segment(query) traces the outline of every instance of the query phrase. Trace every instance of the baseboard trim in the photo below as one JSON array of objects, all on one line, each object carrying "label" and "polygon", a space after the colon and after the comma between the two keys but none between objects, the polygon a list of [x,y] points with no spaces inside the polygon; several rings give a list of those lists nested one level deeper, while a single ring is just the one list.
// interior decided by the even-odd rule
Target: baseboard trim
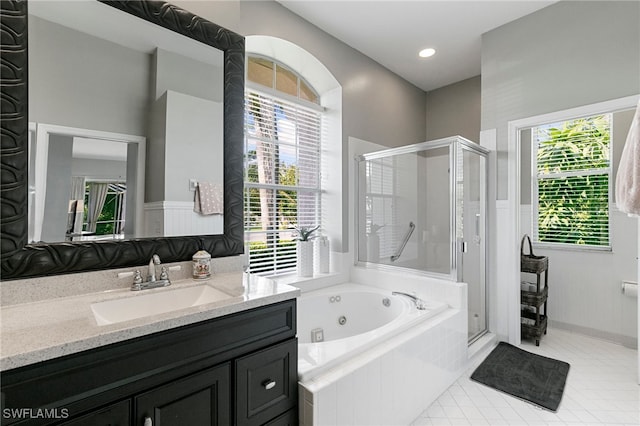
[{"label": "baseboard trim", "polygon": [[604,331],[582,326],[550,320],[549,324],[550,328],[555,328],[577,333],[598,339],[607,341],[618,344],[633,349],[638,349],[638,339],[633,337]]}]

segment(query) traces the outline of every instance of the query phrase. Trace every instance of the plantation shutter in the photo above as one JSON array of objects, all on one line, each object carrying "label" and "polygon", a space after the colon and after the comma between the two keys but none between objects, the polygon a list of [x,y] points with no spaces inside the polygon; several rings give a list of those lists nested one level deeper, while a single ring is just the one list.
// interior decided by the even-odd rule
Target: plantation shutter
[{"label": "plantation shutter", "polygon": [[245,95],[245,239],[248,246],[250,270],[255,273],[275,274],[292,271],[296,265],[296,248],[293,226],[315,226],[320,224],[320,171],[321,113],[305,106],[248,88]]},{"label": "plantation shutter", "polygon": [[532,192],[536,200],[533,205],[538,207],[534,213],[534,239],[539,242],[593,246],[609,246],[609,185],[611,172],[610,155],[610,138],[611,116],[607,114],[547,125],[534,128],[532,133],[535,158],[534,170],[535,176]]}]

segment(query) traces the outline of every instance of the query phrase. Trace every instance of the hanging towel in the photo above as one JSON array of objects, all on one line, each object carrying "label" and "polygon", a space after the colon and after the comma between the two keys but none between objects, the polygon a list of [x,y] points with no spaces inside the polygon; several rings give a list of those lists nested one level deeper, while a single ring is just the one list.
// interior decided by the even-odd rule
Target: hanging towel
[{"label": "hanging towel", "polygon": [[621,157],[617,174],[615,192],[616,198],[616,202],[618,209],[630,215],[640,215],[640,100],[633,118]]},{"label": "hanging towel", "polygon": [[223,214],[224,206],[223,188],[222,184],[207,182],[199,182],[196,188],[195,194],[194,211],[202,215]]}]

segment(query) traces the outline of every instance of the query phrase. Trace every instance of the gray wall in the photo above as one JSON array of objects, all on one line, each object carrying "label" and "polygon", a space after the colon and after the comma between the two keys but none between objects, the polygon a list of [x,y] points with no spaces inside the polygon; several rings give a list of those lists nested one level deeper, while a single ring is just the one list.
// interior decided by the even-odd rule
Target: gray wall
[{"label": "gray wall", "polygon": [[[496,129],[498,154],[497,163],[497,199],[507,199],[509,184],[521,185],[521,182],[508,182],[507,152],[508,148],[508,121],[516,120],[638,94],[640,89],[640,2],[612,1],[562,1],[484,34],[482,41],[482,78],[481,130]],[[627,236],[635,233],[635,221],[622,223],[615,219],[612,228],[613,253],[572,252],[564,250],[546,250],[535,253],[549,255],[550,269],[550,318],[555,325],[629,344],[635,335],[636,311],[620,291],[620,279],[630,279],[622,268],[629,266],[634,277],[633,266],[637,249],[634,243],[627,241]],[[522,208],[522,232],[527,232],[530,210]],[[575,265],[588,265],[578,269]],[[621,214],[620,221],[626,220]]]},{"label": "gray wall", "polygon": [[479,144],[481,108],[481,76],[476,76],[426,93],[426,140],[431,140],[458,135],[462,136]]},{"label": "gray wall", "polygon": [[[241,1],[240,6],[241,17],[240,33],[245,35],[256,34],[269,35],[291,41],[309,52],[322,62],[340,83],[343,91],[343,145],[351,136],[392,147],[423,141],[425,136],[425,123],[426,119],[424,97],[424,92],[396,75],[371,59],[326,33],[274,2],[270,1]],[[347,150],[342,151],[345,158]]]},{"label": "gray wall", "polygon": [[349,136],[392,147],[425,141],[426,116],[425,93],[351,47],[331,36],[273,1],[247,1],[205,2],[172,0],[177,4],[218,24],[244,35],[267,35],[287,40],[305,49],[325,65],[342,86],[342,144],[343,148],[342,173],[343,234],[341,251],[348,252],[349,242],[348,202],[350,190],[348,186],[348,168],[352,161],[347,157]]},{"label": "gray wall", "polygon": [[33,16],[29,17],[29,121],[73,127],[138,135],[145,135],[146,116],[149,94],[149,84],[150,56]]},{"label": "gray wall", "polygon": [[223,102],[223,57],[220,51],[211,47],[211,56],[207,58],[202,58],[204,62],[158,48],[153,56],[153,68],[152,73],[154,77],[152,84],[156,99],[162,96],[166,90],[173,90],[192,96],[219,102]]},{"label": "gray wall", "polygon": [[[211,182],[223,182],[223,110],[222,106],[223,90],[222,57],[218,66],[202,62],[157,48],[153,56],[152,85],[151,91],[155,95],[151,105],[148,131],[145,187],[145,202],[162,201],[193,201],[194,193],[189,190],[189,179]],[[212,52],[212,56],[219,56]]]},{"label": "gray wall", "polygon": [[223,109],[223,104],[170,91],[167,94],[167,102],[165,150],[165,168],[166,172],[164,201],[194,201],[194,192],[189,190],[189,180],[194,179],[198,182],[223,183],[223,125],[222,121]]},{"label": "gray wall", "polygon": [[47,180],[45,200],[45,209],[44,214],[41,240],[49,242],[58,242],[65,241],[70,195],[71,197],[71,178],[73,137],[52,134],[49,139],[49,146],[47,162]]},{"label": "gray wall", "polygon": [[147,136],[146,163],[145,172],[145,195],[144,199],[145,203],[160,201],[164,200],[164,196],[165,168],[164,170],[166,151],[165,153],[167,96],[166,93],[151,104],[150,113],[150,118]]},{"label": "gray wall", "polygon": [[81,176],[99,180],[116,180],[127,181],[127,161],[90,159],[78,158],[74,158],[72,161],[71,176]]},{"label": "gray wall", "polygon": [[514,120],[632,95],[640,93],[640,2],[614,1],[562,1],[484,34],[482,40],[482,106],[481,129],[497,129],[498,162],[497,167],[498,199],[505,199],[507,195],[507,121]]}]

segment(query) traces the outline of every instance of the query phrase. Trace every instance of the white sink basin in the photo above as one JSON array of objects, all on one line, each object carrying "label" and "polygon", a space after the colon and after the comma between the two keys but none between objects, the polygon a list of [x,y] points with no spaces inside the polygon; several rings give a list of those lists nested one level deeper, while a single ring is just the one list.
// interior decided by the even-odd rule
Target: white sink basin
[{"label": "white sink basin", "polygon": [[160,291],[155,291],[160,289],[143,290],[138,294],[125,298],[92,303],[91,308],[98,325],[106,325],[170,312],[200,305],[222,301],[234,297],[205,284],[197,286]]}]

